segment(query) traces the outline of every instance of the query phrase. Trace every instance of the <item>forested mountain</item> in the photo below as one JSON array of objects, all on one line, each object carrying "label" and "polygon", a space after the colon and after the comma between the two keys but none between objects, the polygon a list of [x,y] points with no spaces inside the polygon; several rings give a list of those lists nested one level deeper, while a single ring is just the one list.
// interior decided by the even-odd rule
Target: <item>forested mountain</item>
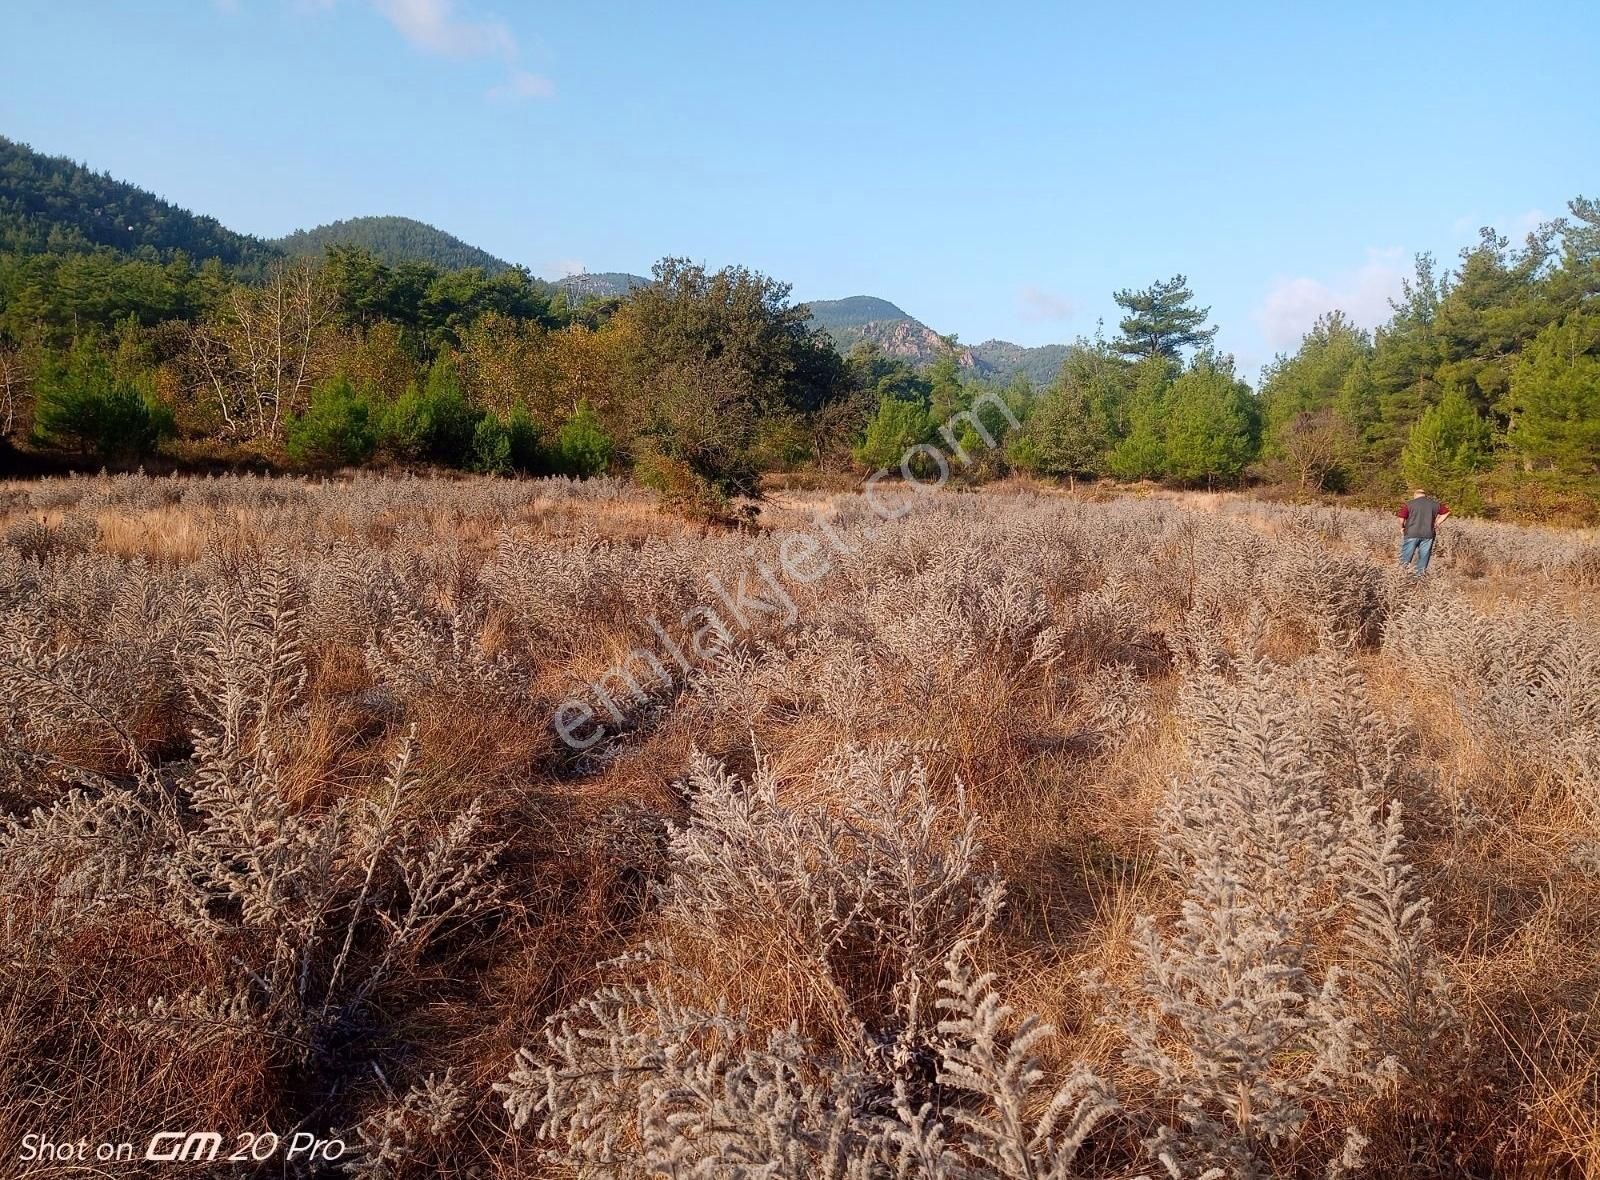
[{"label": "forested mountain", "polygon": [[[430,224],[402,216],[357,217],[302,230],[271,241],[230,231],[213,218],[192,214],[131,183],[115,180],[63,157],[49,157],[0,137],[0,251],[13,255],[76,255],[107,248],[131,256],[128,261],[55,259],[11,266],[9,278],[0,278],[0,290],[27,305],[30,318],[66,312],[65,298],[91,322],[106,322],[129,313],[144,323],[191,315],[202,299],[189,274],[170,269],[160,274],[128,262],[170,263],[180,251],[196,264],[209,259],[259,272],[266,263],[283,255],[321,259],[329,245],[357,246],[386,265],[420,261],[447,271],[479,266],[490,276],[512,269],[512,264]],[[888,301],[867,295],[810,304],[812,322],[826,331],[843,352],[863,340],[919,368],[933,364],[949,349],[941,335]],[[957,349],[958,364],[972,375],[1002,379],[1024,372],[1037,384],[1048,384],[1060,368],[1064,345],[1027,349],[1001,340]],[[552,283],[574,300],[622,297],[651,280],[625,271],[569,275]],[[140,291],[157,292],[158,312],[136,307]]]},{"label": "forested mountain", "polygon": [[275,250],[264,241],[228,230],[213,218],[193,214],[135,185],[98,173],[65,157],[46,156],[22,144],[0,136],[0,250],[18,253],[73,253],[105,248],[165,262],[181,251],[197,262],[214,258],[233,266],[255,264],[275,255]]},{"label": "forested mountain", "polygon": [[1002,379],[1024,374],[1035,386],[1047,386],[1056,379],[1068,354],[1069,346],[1064,344],[1050,344],[1030,348],[999,340],[990,340],[970,347],[980,372],[986,372]]},{"label": "forested mountain", "polygon": [[814,301],[808,305],[812,323],[828,333],[843,353],[862,343],[872,345],[889,357],[901,359],[917,367],[928,367],[952,352],[960,368],[975,376],[1003,381],[1022,373],[1036,384],[1046,385],[1053,381],[1066,355],[1066,345],[1046,345],[1034,349],[994,339],[975,346],[951,345],[945,337],[889,301],[873,296],[853,296],[837,300]]},{"label": "forested mountain", "polygon": [[511,268],[512,264],[427,223],[401,216],[369,216],[341,220],[312,228],[299,230],[275,241],[275,245],[290,255],[320,258],[328,245],[360,246],[385,263],[424,262],[446,269],[478,267],[492,275]]},{"label": "forested mountain", "polygon": [[635,289],[649,284],[651,279],[624,272],[606,272],[590,273],[584,272],[563,277],[553,282],[554,286],[568,293],[569,298],[579,301],[586,298],[609,298],[625,296]]},{"label": "forested mountain", "polygon": [[910,315],[888,300],[870,296],[860,295],[834,300],[812,301],[808,306],[813,323],[842,341],[848,334],[873,323],[904,321],[916,322]]}]

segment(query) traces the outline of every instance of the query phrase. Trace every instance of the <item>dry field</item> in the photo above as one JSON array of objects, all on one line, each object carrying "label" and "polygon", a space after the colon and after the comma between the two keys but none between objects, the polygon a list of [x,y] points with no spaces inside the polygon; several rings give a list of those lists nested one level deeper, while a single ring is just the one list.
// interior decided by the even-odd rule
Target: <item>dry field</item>
[{"label": "dry field", "polygon": [[[661,514],[645,495],[617,482],[159,480],[120,476],[0,487],[0,1174],[189,1175],[832,1177],[1576,1176],[1600,1174],[1600,549],[1592,536],[1450,521],[1434,571],[1419,584],[1391,568],[1395,522],[1378,514],[1281,508],[1230,497],[1083,499],[1020,488],[927,495],[890,520],[857,494],[793,493],[766,507],[759,532],[710,533]],[[118,1143],[176,1129],[342,1138],[338,1161],[74,1166],[22,1161],[23,1138]]]}]

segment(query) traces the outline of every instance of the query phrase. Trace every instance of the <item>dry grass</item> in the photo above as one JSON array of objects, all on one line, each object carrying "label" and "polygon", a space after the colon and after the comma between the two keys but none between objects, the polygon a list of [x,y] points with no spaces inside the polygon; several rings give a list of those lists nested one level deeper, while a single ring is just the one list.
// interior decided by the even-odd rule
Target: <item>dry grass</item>
[{"label": "dry grass", "polygon": [[[1389,568],[1394,522],[1375,514],[1266,505],[1229,495],[1075,496],[1024,484],[927,498],[902,521],[877,521],[855,493],[791,485],[775,491],[757,533],[718,533],[674,519],[630,486],[599,482],[169,480],[122,477],[0,486],[0,920],[0,1143],[11,1160],[23,1134],[137,1140],[161,1128],[316,1130],[363,1146],[344,1162],[361,1176],[1007,1176],[1242,1175],[1600,1175],[1600,640],[1593,615],[1596,539],[1584,534],[1452,521],[1436,571],[1416,585]],[[560,742],[551,714],[641,647],[659,654],[674,682],[619,701],[626,723],[582,753]],[[814,580],[784,579],[795,609],[738,619],[708,579],[758,593],[792,533],[819,536],[832,568]],[[698,605],[716,609],[733,635],[682,676],[649,621],[688,641],[681,618]],[[609,985],[624,999],[605,1020],[581,1006]],[[977,900],[999,879],[1007,900],[993,915]]]}]

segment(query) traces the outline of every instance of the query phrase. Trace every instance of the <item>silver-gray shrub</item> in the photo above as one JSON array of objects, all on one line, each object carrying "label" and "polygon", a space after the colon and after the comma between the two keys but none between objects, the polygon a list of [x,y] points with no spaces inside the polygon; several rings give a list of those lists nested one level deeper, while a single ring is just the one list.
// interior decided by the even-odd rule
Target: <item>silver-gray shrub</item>
[{"label": "silver-gray shrub", "polygon": [[1402,573],[1390,565],[1379,566],[1361,555],[1335,549],[1303,534],[1294,535],[1275,551],[1274,560],[1262,571],[1260,585],[1264,601],[1275,617],[1298,624],[1312,632],[1325,632],[1346,645],[1372,646],[1380,641],[1387,617],[1406,586]]},{"label": "silver-gray shrub", "polygon": [[[844,1028],[819,1041],[795,1026],[760,1028],[707,990],[707,979],[665,942],[612,966],[622,977],[550,1019],[543,1049],[524,1048],[501,1093],[518,1128],[536,1120],[547,1160],[575,1167],[580,1176],[967,1177],[1063,1177],[1095,1123],[1116,1108],[1108,1087],[1080,1069],[1052,1091],[1035,1056],[1051,1031],[1031,1016],[1011,1031],[1013,1014],[995,995],[992,975],[971,968],[972,945],[993,921],[1004,885],[981,867],[973,817],[962,802],[938,803],[919,765],[895,749],[870,752],[845,748],[791,798],[765,763],[745,783],[703,756],[690,769],[691,818],[672,834],[662,913],[665,935],[688,931],[710,945],[758,926],[779,946],[799,948],[807,969],[829,978],[843,1005]],[[853,1012],[834,952],[862,939],[880,952],[896,978],[888,1024]]]},{"label": "silver-gray shrub", "polygon": [[[340,802],[318,813],[297,808],[286,800],[278,760],[270,748],[249,741],[236,746],[225,733],[197,736],[194,774],[188,793],[199,824],[185,830],[163,867],[171,919],[204,948],[213,949],[233,1000],[298,1055],[321,1053],[329,1035],[364,1007],[377,990],[403,971],[447,924],[470,919],[496,903],[497,890],[488,873],[500,848],[480,837],[481,811],[476,801],[438,830],[425,823],[420,781],[412,769],[413,739],[403,740],[372,799]],[[150,1013],[178,1030],[185,1026],[170,1002]]]},{"label": "silver-gray shrub", "polygon": [[0,787],[28,800],[45,799],[74,763],[135,769],[142,765],[143,726],[160,723],[176,701],[176,652],[192,628],[198,606],[191,579],[178,572],[159,570],[144,562],[99,558],[56,559],[17,568],[19,596],[7,605],[0,591]]},{"label": "silver-gray shrub", "polygon": [[1385,637],[1385,648],[1416,680],[1439,689],[1452,700],[1475,737],[1516,764],[1553,775],[1570,790],[1576,802],[1600,822],[1600,795],[1595,794],[1596,749],[1600,747],[1600,632],[1593,623],[1561,612],[1553,603],[1533,610],[1508,607],[1484,613],[1458,597],[1437,595],[1415,602],[1395,616]]},{"label": "silver-gray shrub", "polygon": [[[481,811],[475,803],[442,827],[430,821],[409,738],[399,745],[387,773],[368,798],[350,797],[320,808],[293,801],[283,774],[303,717],[307,671],[299,585],[282,564],[269,560],[240,584],[215,583],[201,601],[176,661],[192,726],[192,756],[153,767],[138,759],[138,773],[124,783],[82,770],[63,777],[70,792],[7,823],[0,837],[0,876],[8,930],[47,946],[89,923],[140,919],[158,922],[191,953],[197,987],[165,992],[125,1015],[128,1027],[145,1036],[216,1036],[228,1028],[264,1031],[281,1053],[302,1058],[321,1052],[330,1035],[368,1005],[378,990],[402,975],[443,929],[476,916],[497,901],[489,869],[499,849],[481,836]],[[62,675],[81,698],[92,681],[58,664],[41,674]]]},{"label": "silver-gray shrub", "polygon": [[466,1087],[447,1069],[442,1075],[431,1074],[360,1123],[347,1141],[354,1140],[353,1149],[340,1165],[344,1174],[362,1180],[390,1180],[413,1173],[419,1163],[442,1163],[449,1134],[466,1116],[470,1103]]},{"label": "silver-gray shrub", "polygon": [[654,981],[604,986],[550,1021],[543,1053],[524,1047],[507,1080],[496,1086],[517,1129],[535,1123],[547,1162],[572,1167],[580,1177],[644,1177],[668,1175],[719,1180],[731,1176],[856,1180],[887,1176],[941,1180],[1068,1180],[1078,1153],[1099,1121],[1120,1109],[1110,1087],[1080,1065],[1057,1087],[1050,1087],[1036,1054],[1054,1031],[1031,1015],[1013,1026],[1014,1012],[995,994],[993,974],[972,971],[964,944],[953,949],[936,985],[943,1014],[924,1057],[895,1073],[880,1061],[809,1040],[795,1027],[759,1031],[725,1005],[708,1008],[684,1003],[670,986]]},{"label": "silver-gray shrub", "polygon": [[[1185,889],[1181,917],[1169,931],[1151,916],[1137,924],[1140,975],[1129,988],[1109,986],[1097,977],[1107,1019],[1126,1037],[1126,1061],[1150,1079],[1157,1108],[1172,1112],[1145,1141],[1149,1152],[1175,1177],[1202,1175],[1215,1167],[1230,1175],[1271,1176],[1282,1151],[1299,1141],[1314,1112],[1336,1110],[1361,1093],[1389,1093],[1397,1082],[1445,1067],[1457,1025],[1432,950],[1427,900],[1404,854],[1400,804],[1386,793],[1398,787],[1392,726],[1372,711],[1354,671],[1331,646],[1298,666],[1274,666],[1245,644],[1225,670],[1197,670],[1186,685],[1180,712],[1187,723],[1194,770],[1170,787],[1160,842],[1165,861]],[[1352,1127],[1330,1167],[1347,1168],[1359,1160],[1360,1133]]]},{"label": "silver-gray shrub", "polygon": [[781,931],[781,942],[824,979],[832,975],[831,955],[849,942],[871,943],[894,971],[893,986],[912,1022],[895,1035],[916,1038],[927,1006],[919,988],[957,942],[979,936],[994,919],[1003,898],[1003,883],[982,868],[975,817],[960,794],[949,804],[935,798],[921,763],[899,748],[868,750],[846,747],[823,764],[810,788],[821,796],[786,798],[769,765],[761,761],[747,784],[713,760],[697,754],[685,784],[692,797],[689,822],[671,831],[668,856],[672,871],[662,890],[663,916],[710,937],[735,928]]},{"label": "silver-gray shrub", "polygon": [[369,637],[365,649],[366,665],[376,681],[397,691],[406,700],[428,692],[460,697],[475,696],[504,708],[515,708],[526,703],[531,671],[527,660],[505,650],[492,654],[484,640],[490,609],[481,598],[432,610],[391,592],[386,625]]}]

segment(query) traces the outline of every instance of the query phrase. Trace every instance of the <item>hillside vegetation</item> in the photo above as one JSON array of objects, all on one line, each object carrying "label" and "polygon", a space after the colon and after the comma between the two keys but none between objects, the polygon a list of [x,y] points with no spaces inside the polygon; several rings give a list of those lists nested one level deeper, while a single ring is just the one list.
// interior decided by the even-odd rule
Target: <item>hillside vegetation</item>
[{"label": "hillside vegetation", "polygon": [[837,300],[812,301],[807,306],[813,322],[830,333],[838,333],[860,328],[870,323],[913,320],[911,316],[889,301],[870,296],[855,296]]},{"label": "hillside vegetation", "polygon": [[260,263],[276,254],[271,245],[227,229],[211,217],[193,214],[136,186],[93,171],[65,157],[47,156],[0,136],[0,249],[8,253],[69,253],[104,248],[157,261],[168,262],[180,253],[196,263],[212,258],[233,266]]},{"label": "hillside vegetation", "polygon": [[[9,145],[4,217],[14,232],[0,258],[0,462],[85,468],[161,463],[326,469],[371,464],[533,474],[632,473],[690,515],[728,521],[747,513],[764,474],[808,468],[929,474],[937,451],[958,458],[946,475],[977,481],[1017,471],[1058,480],[1107,479],[1215,487],[1265,481],[1300,496],[1345,492],[1376,501],[1424,483],[1459,511],[1592,523],[1600,485],[1600,207],[1584,198],[1517,244],[1487,229],[1448,269],[1424,255],[1389,321],[1372,333],[1331,312],[1253,388],[1212,344],[1217,329],[1182,275],[1114,293],[1124,312],[1115,336],[1026,351],[997,341],[967,348],[870,296],[796,306],[785,283],[739,266],[712,272],[681,259],[664,258],[648,282],[625,275],[574,276],[553,288],[520,269],[387,259],[367,246],[325,243],[319,257],[287,258],[126,186]],[[362,224],[432,231],[392,218]]]},{"label": "hillside vegetation", "polygon": [[289,255],[320,259],[329,245],[359,247],[386,264],[394,265],[409,262],[422,262],[447,270],[477,267],[492,275],[511,268],[511,264],[436,227],[410,218],[397,216],[370,216],[337,221],[309,229],[298,230],[272,243]]},{"label": "hillside vegetation", "polygon": [[93,1144],[200,1126],[225,1136],[288,1127],[343,1141],[339,1163],[307,1174],[369,1177],[708,1176],[856,1177],[1590,1175],[1599,1168],[1600,983],[1600,640],[1593,613],[1600,549],[1576,534],[1454,520],[1425,582],[1393,569],[1388,514],[1284,509],[1232,499],[1079,499],[1014,491],[785,497],[759,532],[707,533],[620,481],[154,479],[123,475],[0,487],[0,888],[8,945],[0,966],[0,1138],[64,1127]]}]

